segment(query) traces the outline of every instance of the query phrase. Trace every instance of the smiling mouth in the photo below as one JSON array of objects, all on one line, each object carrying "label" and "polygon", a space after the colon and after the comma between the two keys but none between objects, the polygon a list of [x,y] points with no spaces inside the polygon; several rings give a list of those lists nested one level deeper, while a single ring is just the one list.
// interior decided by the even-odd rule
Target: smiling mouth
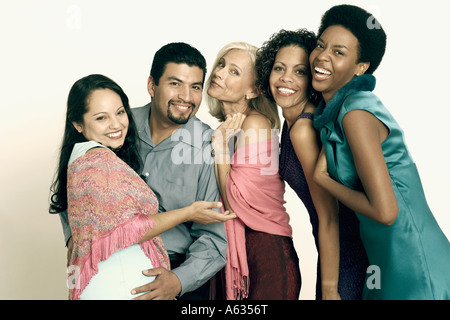
[{"label": "smiling mouth", "polygon": [[296,93],[297,91],[294,90],[289,88],[283,87],[278,87],[277,90],[279,94],[285,96],[289,96]]},{"label": "smiling mouth", "polygon": [[318,67],[314,67],[314,77],[318,80],[324,80],[329,78],[332,74],[329,70],[322,68]]},{"label": "smiling mouth", "polygon": [[191,110],[192,109],[194,109],[194,106],[190,104],[191,105],[181,104],[180,104],[172,102],[171,105],[175,107],[178,111],[183,112],[187,112]]},{"label": "smiling mouth", "polygon": [[107,134],[106,135],[108,138],[117,139],[122,137],[122,131],[119,131],[115,132]]}]

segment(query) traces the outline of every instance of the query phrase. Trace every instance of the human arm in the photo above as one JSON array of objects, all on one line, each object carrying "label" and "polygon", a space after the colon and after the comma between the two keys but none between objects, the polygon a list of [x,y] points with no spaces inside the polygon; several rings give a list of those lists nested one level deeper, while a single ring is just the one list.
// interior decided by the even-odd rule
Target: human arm
[{"label": "human arm", "polygon": [[339,268],[339,227],[338,208],[337,201],[324,189],[313,180],[315,168],[319,154],[319,148],[315,131],[313,127],[311,119],[299,119],[293,126],[290,132],[290,136],[294,149],[303,169],[308,186],[319,220],[319,232],[318,230],[321,273],[322,297],[323,300],[331,300],[340,299],[338,292]]},{"label": "human arm", "polygon": [[354,110],[347,113],[343,119],[343,129],[352,153],[357,173],[360,180],[364,188],[364,192],[351,189],[332,179],[327,172],[327,166],[325,152],[322,150],[315,172],[315,180],[347,207],[360,214],[386,225],[392,225],[395,221],[398,214],[398,206],[382,150],[381,144],[386,138],[388,134],[388,129],[377,118],[367,111],[361,110]]},{"label": "human arm", "polygon": [[216,130],[212,138],[212,147],[214,151],[215,169],[215,173],[221,196],[227,210],[232,210],[229,204],[226,193],[226,182],[231,169],[230,157],[231,153],[228,143],[230,139],[233,139],[234,135],[241,130],[241,127],[246,117],[244,114],[238,113],[237,114],[227,115],[225,120]]},{"label": "human arm", "polygon": [[[179,266],[172,270],[178,277],[182,284],[182,288],[181,295],[195,290],[207,282],[225,266],[228,243],[225,231],[225,227],[224,223],[217,223],[206,225],[196,223],[192,223],[189,227],[190,237],[194,240],[187,249],[186,254],[186,260]],[[210,201],[219,201],[220,195],[216,178],[214,164],[211,154],[211,136],[212,130],[210,130],[204,140],[203,153],[207,161],[201,165],[197,178],[198,182],[194,197],[198,200],[203,199]]]},{"label": "human arm", "polygon": [[[152,228],[140,239],[139,243],[150,239],[181,223],[188,221],[195,221],[201,224],[208,224],[226,221],[235,217],[235,214],[230,214],[227,210],[223,214],[211,209],[222,207],[222,202],[197,201],[187,207],[162,213],[158,213],[151,216],[154,224]],[[144,271],[145,276],[154,276],[158,277],[158,281],[154,281],[136,293],[152,291],[145,296],[141,296],[136,299],[150,299],[171,300],[182,290],[181,283],[175,274],[161,267]],[[73,247],[73,240],[71,236],[67,244],[67,265],[69,265]]]},{"label": "human arm", "polygon": [[[221,208],[222,202],[197,201],[186,207],[179,209],[152,215],[151,217],[155,225],[141,238],[139,242],[144,242],[178,225],[187,221],[193,221],[202,224],[208,224],[228,221],[236,217],[234,213],[226,211],[223,214],[211,209],[216,208]],[[68,267],[73,248],[73,241],[66,211],[60,213],[61,221],[66,239],[67,253],[67,265]]]},{"label": "human arm", "polygon": [[[206,225],[195,222],[187,222],[165,232],[162,236],[169,253],[176,253],[185,255],[186,259],[182,264],[169,271],[170,276],[159,284],[161,291],[165,288],[173,292],[172,298],[196,290],[225,266],[226,260],[227,241],[223,223],[213,223]],[[160,154],[156,157],[146,159],[153,165],[147,167],[151,177],[151,186],[160,197],[160,211],[171,210],[189,205],[192,201],[219,201],[219,191],[214,171],[214,165],[211,155],[211,129],[203,126],[202,148],[191,148],[193,158],[196,159],[199,153],[202,155],[202,161],[191,164],[173,165],[162,158]],[[149,293],[138,297],[142,299],[153,299]],[[180,286],[177,292],[175,287],[170,285],[177,282]],[[164,164],[164,171],[155,169]],[[171,152],[168,148],[168,160],[171,156]],[[169,274],[163,271],[162,278]],[[165,181],[170,176],[170,182]],[[173,182],[177,178],[177,185]],[[151,272],[158,272],[154,268]],[[155,280],[152,284],[157,284]]]},{"label": "human arm", "polygon": [[70,260],[72,253],[73,247],[73,243],[72,234],[70,226],[68,219],[68,215],[67,210],[63,212],[61,212],[57,215],[59,215],[62,226],[65,242],[67,249],[67,266],[69,266]]},{"label": "human arm", "polygon": [[184,222],[191,221],[199,223],[203,225],[214,223],[222,223],[236,217],[236,215],[226,210],[223,214],[218,212],[213,208],[219,208],[223,205],[221,202],[197,201],[186,207],[152,215],[151,217],[154,223],[153,228],[147,231],[147,233],[141,238],[139,242],[143,242],[152,238]]}]

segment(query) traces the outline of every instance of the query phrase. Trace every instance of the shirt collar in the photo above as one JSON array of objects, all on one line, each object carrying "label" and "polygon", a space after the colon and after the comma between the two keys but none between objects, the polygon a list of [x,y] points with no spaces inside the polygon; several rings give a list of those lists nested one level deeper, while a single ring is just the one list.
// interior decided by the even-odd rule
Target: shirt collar
[{"label": "shirt collar", "polygon": [[[195,116],[193,116],[183,125],[172,133],[172,135],[164,140],[156,147],[161,149],[172,148],[178,143],[182,142],[191,146],[201,150],[202,144],[195,143],[196,140],[203,137],[193,137],[194,134],[199,134],[202,136],[202,130],[195,129],[195,127],[202,128],[202,124],[200,120]],[[155,147],[151,137],[149,123],[149,119],[151,108],[151,102],[143,107],[144,109],[142,114],[140,114],[138,119],[135,118],[136,125],[139,133],[139,138],[153,147]],[[182,134],[182,130],[186,130],[189,134]]]}]

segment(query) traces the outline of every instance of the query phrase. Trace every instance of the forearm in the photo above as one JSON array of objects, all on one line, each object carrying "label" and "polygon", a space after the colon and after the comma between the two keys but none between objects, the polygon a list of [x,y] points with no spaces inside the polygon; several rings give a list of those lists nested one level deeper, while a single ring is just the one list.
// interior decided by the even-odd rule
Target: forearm
[{"label": "forearm", "polygon": [[230,206],[227,198],[226,189],[226,182],[228,178],[229,174],[231,170],[230,157],[230,152],[227,146],[224,145],[220,148],[215,148],[215,171],[218,185],[221,196],[227,210],[233,211]]},{"label": "forearm", "polygon": [[385,223],[378,211],[370,202],[368,198],[365,193],[355,190],[351,189],[340,183],[331,178],[328,173],[321,173],[315,175],[315,181],[332,195],[339,201],[346,206],[352,210],[358,213],[376,221],[381,223]]},{"label": "forearm", "polygon": [[319,222],[318,241],[320,258],[322,295],[323,299],[338,299],[339,263],[339,227],[338,204],[335,198],[328,192],[314,181],[314,174],[319,153],[318,146],[311,137],[315,137],[314,133],[309,126],[309,130],[308,138],[302,141],[298,141],[300,134],[293,137],[298,142],[294,145],[298,150],[298,157],[301,162],[310,192],[313,203],[317,213]]},{"label": "forearm", "polygon": [[337,293],[339,277],[339,252],[340,248],[339,243],[339,228],[337,219],[334,221],[328,221],[330,222],[319,221],[319,248],[320,256],[321,276],[322,298],[326,299],[329,296]]},{"label": "forearm", "polygon": [[383,224],[390,225],[394,223],[398,214],[398,205],[383,150],[382,144],[389,134],[388,128],[377,118],[372,113],[361,110],[354,110],[347,113],[344,117],[342,123],[343,129],[351,151],[358,178],[362,186],[362,192],[352,190],[333,180],[331,178],[323,167],[319,170],[319,178],[334,195],[345,205],[358,213]]},{"label": "forearm", "polygon": [[322,297],[325,299],[332,298],[337,292],[339,277],[339,252],[340,248],[339,243],[339,226],[338,205],[336,200],[327,192],[310,179],[310,184],[309,182],[312,198],[318,215],[319,223],[318,237],[320,258],[321,274]]},{"label": "forearm", "polygon": [[224,225],[221,223],[205,225],[193,223],[191,229],[192,236],[196,239],[189,247],[186,253],[186,260],[178,267],[172,270],[178,277],[182,285],[182,294],[196,289],[207,281],[224,267],[226,263],[227,241]]},{"label": "forearm", "polygon": [[155,214],[150,216],[154,224],[152,228],[146,232],[146,234],[140,239],[139,243],[149,240],[158,235],[168,230],[173,228],[178,225],[187,221],[190,220],[191,210],[190,212],[190,207],[185,207],[183,208],[169,211]]}]

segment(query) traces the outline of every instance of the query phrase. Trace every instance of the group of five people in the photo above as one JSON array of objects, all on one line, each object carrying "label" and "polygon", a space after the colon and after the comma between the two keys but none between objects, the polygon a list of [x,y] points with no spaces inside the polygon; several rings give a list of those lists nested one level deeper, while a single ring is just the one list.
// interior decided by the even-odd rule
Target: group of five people
[{"label": "group of five people", "polygon": [[[285,180],[303,202],[309,214],[318,255],[316,299],[450,299],[450,245],[428,207],[416,168],[407,149],[401,129],[372,91],[376,85],[373,75],[385,52],[386,36],[382,28],[369,28],[366,23],[373,15],[356,6],[340,5],[330,9],[323,15],[317,35],[305,29],[277,32],[260,48],[241,42],[230,43],[219,52],[206,82],[206,61],[198,50],[185,43],[169,43],[155,54],[147,86],[152,101],[144,107],[130,109],[127,97],[118,84],[103,75],[90,75],[79,80],[73,86],[68,96],[66,124],[57,174],[52,189],[50,212],[60,214],[68,249],[70,299],[212,299],[249,300],[298,299],[301,286],[299,260],[293,244],[289,216],[284,207]],[[215,131],[195,117],[200,105],[204,86],[210,113],[222,123]],[[379,285],[369,287],[366,281],[368,266],[376,266],[381,273]],[[279,107],[284,119],[282,125],[278,115]]]}]

